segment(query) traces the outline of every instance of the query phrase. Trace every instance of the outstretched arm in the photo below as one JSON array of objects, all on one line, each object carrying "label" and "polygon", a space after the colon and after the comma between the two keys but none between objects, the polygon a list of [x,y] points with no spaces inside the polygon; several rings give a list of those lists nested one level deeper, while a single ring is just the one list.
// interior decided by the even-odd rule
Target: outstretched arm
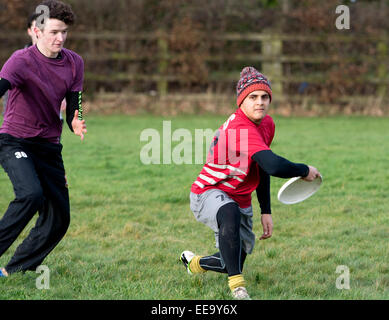
[{"label": "outstretched arm", "polygon": [[284,158],[277,155],[270,150],[265,150],[255,153],[251,158],[256,161],[262,169],[269,175],[281,178],[290,178],[299,176],[306,177],[309,173],[309,168],[307,165],[299,163],[294,163]]},{"label": "outstretched arm", "polygon": [[256,190],[257,192],[257,196],[261,209],[261,221],[263,228],[263,233],[260,240],[270,238],[272,235],[273,227],[273,223],[271,215],[270,196],[270,175],[282,178],[290,178],[300,176],[307,181],[312,181],[321,174],[319,172],[316,168],[300,163],[293,163],[286,159],[275,154],[270,150],[265,150],[255,153],[251,158],[259,164],[260,176],[260,182]]},{"label": "outstretched arm", "polygon": [[307,181],[312,181],[321,175],[320,173],[315,167],[300,163],[294,163],[284,158],[277,155],[270,150],[265,150],[255,153],[252,157],[252,159],[257,162],[262,169],[267,173],[272,176],[283,178],[290,178],[300,176]]}]

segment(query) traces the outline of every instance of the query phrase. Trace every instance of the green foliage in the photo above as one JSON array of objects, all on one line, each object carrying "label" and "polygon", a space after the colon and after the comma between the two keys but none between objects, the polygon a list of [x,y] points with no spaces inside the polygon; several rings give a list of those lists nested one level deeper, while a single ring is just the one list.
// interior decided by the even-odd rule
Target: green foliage
[{"label": "green foliage", "polygon": [[[216,129],[226,118],[212,116],[175,118],[114,116],[107,117],[87,116],[88,133],[83,143],[67,130],[63,136],[65,166],[69,183],[72,218],[70,227],[65,237],[44,262],[51,270],[50,290],[35,289],[36,273],[14,274],[9,279],[0,279],[0,299],[230,299],[226,275],[209,273],[190,277],[178,260],[180,252],[188,249],[200,254],[214,253],[214,238],[211,230],[196,221],[189,209],[189,189],[203,165],[143,165],[138,154],[146,143],[139,140],[141,130],[148,128],[162,129],[162,120],[172,120],[172,129],[187,128],[194,134],[195,129]],[[276,201],[277,191],[286,180],[273,178],[271,187],[274,230],[272,238],[257,242],[252,255],[247,258],[244,273],[250,295],[256,299],[387,299],[389,295],[389,274],[387,236],[389,232],[388,180],[389,136],[388,119],[363,117],[313,118],[276,118],[276,134],[273,146],[273,151],[293,161],[311,164],[317,167],[324,176],[324,182],[319,192],[303,203],[287,206]],[[3,212],[13,196],[12,187],[6,174],[0,169],[0,207]],[[336,289],[336,267],[344,264],[350,268],[350,290]],[[0,259],[0,266],[5,265],[22,239],[33,225],[33,220],[16,242]],[[258,203],[254,200],[254,230],[259,239],[262,232]]]},{"label": "green foliage", "polygon": [[[275,70],[267,74],[286,106],[289,98],[313,97],[320,104],[326,106],[330,104],[340,109],[352,108],[344,98],[359,96],[352,102],[360,104],[355,108],[365,110],[366,103],[358,98],[368,96],[374,106],[372,114],[384,114],[388,108],[387,89],[388,85],[386,35],[389,25],[387,1],[356,1],[352,3],[336,0],[319,1],[315,0],[198,0],[194,1],[172,0],[93,0],[68,0],[77,16],[76,24],[70,29],[66,47],[79,53],[85,61],[85,96],[93,98],[103,92],[117,92],[167,95],[186,93],[229,93],[243,66],[252,65],[262,71]],[[4,63],[14,51],[23,47],[29,41],[25,31],[26,19],[38,3],[34,0],[0,0],[0,24],[4,31],[1,35],[0,66]],[[343,2],[350,7],[350,30],[338,30],[335,26],[337,6]],[[271,41],[262,37],[270,34]],[[279,43],[271,47],[272,40]]]},{"label": "green foliage", "polygon": [[261,2],[264,8],[273,8],[279,6],[279,1],[277,0],[261,0]]}]

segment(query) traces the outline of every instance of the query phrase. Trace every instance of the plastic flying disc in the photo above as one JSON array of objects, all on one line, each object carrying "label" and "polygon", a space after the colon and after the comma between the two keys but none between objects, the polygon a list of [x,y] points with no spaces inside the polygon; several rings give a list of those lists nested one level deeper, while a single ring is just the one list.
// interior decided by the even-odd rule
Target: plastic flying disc
[{"label": "plastic flying disc", "polygon": [[314,194],[319,189],[322,182],[322,176],[321,176],[310,182],[304,180],[300,177],[296,177],[292,178],[285,183],[280,189],[278,193],[278,200],[285,204],[293,204],[301,202],[305,200]]}]

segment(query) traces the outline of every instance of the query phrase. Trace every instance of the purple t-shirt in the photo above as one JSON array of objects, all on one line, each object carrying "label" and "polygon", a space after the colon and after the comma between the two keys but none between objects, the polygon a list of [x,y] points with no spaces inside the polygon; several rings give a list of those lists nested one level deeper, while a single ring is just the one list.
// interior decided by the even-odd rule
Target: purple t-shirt
[{"label": "purple t-shirt", "polygon": [[40,137],[54,143],[59,143],[62,127],[59,115],[61,103],[68,92],[83,91],[84,65],[82,58],[73,51],[63,48],[61,52],[62,57],[58,59],[54,59],[48,58],[38,51],[36,45],[14,52],[13,54],[4,65],[0,73],[0,78],[4,78],[10,82],[11,86],[9,93],[6,111],[3,123],[0,129],[0,133],[6,133],[18,138],[25,138]]}]

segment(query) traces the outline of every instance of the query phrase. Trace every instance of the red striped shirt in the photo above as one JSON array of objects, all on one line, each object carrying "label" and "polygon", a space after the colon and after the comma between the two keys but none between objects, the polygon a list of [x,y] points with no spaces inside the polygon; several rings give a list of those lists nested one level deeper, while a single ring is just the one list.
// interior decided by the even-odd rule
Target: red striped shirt
[{"label": "red striped shirt", "polygon": [[257,188],[259,181],[259,171],[257,163],[250,158],[258,151],[266,150],[270,150],[270,145],[273,139],[275,131],[275,125],[273,119],[267,114],[258,126],[246,117],[240,108],[219,128],[212,142],[205,164],[196,180],[192,185],[191,190],[193,193],[200,194],[209,189],[219,189],[227,193],[242,209],[251,206],[251,193]]}]

